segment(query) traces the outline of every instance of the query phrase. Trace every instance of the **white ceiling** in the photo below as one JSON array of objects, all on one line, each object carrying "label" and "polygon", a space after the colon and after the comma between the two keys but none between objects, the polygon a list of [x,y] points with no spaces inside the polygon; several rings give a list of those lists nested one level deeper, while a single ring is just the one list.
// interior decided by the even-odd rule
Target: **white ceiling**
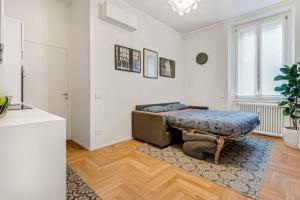
[{"label": "white ceiling", "polygon": [[168,2],[170,0],[125,0],[126,2],[150,15],[154,17],[160,21],[172,27],[176,30],[183,33],[192,31],[207,25],[213,24],[226,19],[245,14],[249,12],[257,10],[286,0],[201,0],[198,6],[197,10],[193,11],[187,15],[181,16],[177,13],[173,12]]}]

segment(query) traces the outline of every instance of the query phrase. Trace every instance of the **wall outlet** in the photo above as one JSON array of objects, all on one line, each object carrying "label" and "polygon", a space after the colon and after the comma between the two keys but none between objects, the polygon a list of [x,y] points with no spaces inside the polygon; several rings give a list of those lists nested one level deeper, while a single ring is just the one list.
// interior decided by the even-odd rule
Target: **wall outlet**
[{"label": "wall outlet", "polygon": [[102,100],[102,95],[98,93],[95,93],[95,99],[98,100]]},{"label": "wall outlet", "polygon": [[100,136],[98,135],[102,135],[102,131],[100,130],[95,130],[95,135]]}]

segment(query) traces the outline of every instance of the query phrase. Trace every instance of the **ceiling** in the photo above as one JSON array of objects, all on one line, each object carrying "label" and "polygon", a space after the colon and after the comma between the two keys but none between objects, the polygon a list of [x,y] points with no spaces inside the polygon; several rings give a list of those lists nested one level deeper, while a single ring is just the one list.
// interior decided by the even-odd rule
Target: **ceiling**
[{"label": "ceiling", "polygon": [[213,24],[223,20],[245,14],[249,12],[257,10],[286,0],[201,0],[198,6],[197,10],[193,11],[187,15],[181,16],[177,13],[173,12],[168,2],[170,0],[125,0],[126,2],[150,15],[154,17],[165,24],[171,26],[176,30],[183,33],[189,32],[205,26]]}]

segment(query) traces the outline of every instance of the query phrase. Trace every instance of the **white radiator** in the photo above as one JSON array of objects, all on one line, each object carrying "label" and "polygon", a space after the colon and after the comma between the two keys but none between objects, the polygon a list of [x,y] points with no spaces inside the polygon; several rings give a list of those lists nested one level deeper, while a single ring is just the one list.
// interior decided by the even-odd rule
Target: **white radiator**
[{"label": "white radiator", "polygon": [[261,122],[260,126],[254,132],[278,137],[282,137],[282,133],[284,124],[284,117],[282,113],[282,110],[278,108],[276,104],[269,104],[249,103],[238,103],[239,110],[243,112],[249,112],[257,114],[259,117]]}]

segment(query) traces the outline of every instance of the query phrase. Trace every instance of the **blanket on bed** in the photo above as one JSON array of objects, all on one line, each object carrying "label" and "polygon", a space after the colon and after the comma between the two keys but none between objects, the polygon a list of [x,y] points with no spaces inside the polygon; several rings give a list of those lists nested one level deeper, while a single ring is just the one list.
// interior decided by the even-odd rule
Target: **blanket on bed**
[{"label": "blanket on bed", "polygon": [[226,136],[232,135],[236,135],[243,136],[256,128],[260,123],[259,117],[255,114],[251,113],[241,112],[216,111],[212,110],[199,110],[194,109],[192,110],[186,110],[185,112],[171,113],[167,115],[167,121],[169,125],[174,125],[179,126],[185,128],[197,129],[201,131],[205,131],[211,133]]}]

